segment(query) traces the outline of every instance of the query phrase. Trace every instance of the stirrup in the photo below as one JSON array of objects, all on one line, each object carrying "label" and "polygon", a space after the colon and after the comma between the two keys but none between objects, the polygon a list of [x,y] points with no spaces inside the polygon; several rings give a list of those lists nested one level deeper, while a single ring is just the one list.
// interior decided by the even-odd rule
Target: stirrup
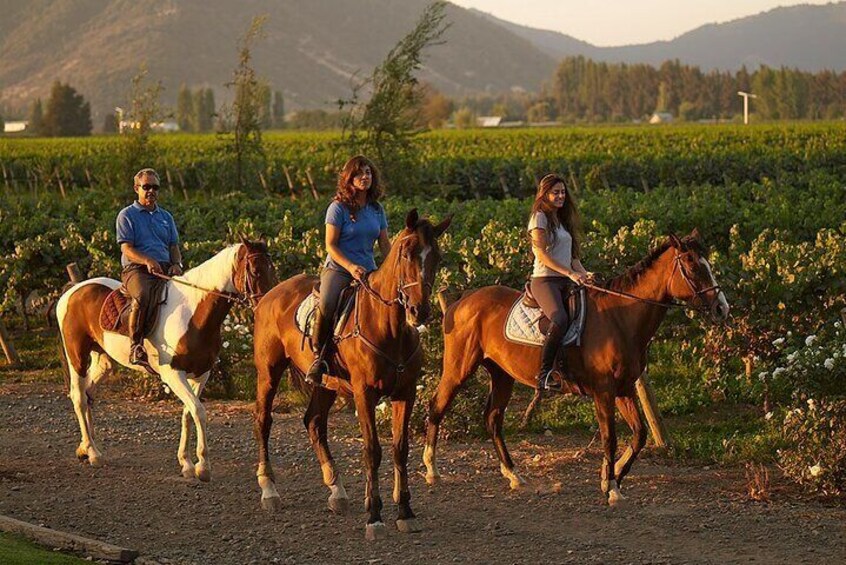
[{"label": "stirrup", "polygon": [[149,363],[146,352],[143,345],[136,345],[131,348],[129,362],[133,365],[139,366],[145,370],[150,376],[160,377],[159,373],[155,371]]},{"label": "stirrup", "polygon": [[554,378],[554,374],[558,371],[552,369],[543,374],[539,374],[537,380],[537,388],[539,391],[558,392],[562,392],[562,384],[561,379],[557,380]]},{"label": "stirrup", "polygon": [[323,379],[324,376],[329,370],[328,362],[318,356],[314,361],[303,379],[308,383],[314,386],[324,386]]}]

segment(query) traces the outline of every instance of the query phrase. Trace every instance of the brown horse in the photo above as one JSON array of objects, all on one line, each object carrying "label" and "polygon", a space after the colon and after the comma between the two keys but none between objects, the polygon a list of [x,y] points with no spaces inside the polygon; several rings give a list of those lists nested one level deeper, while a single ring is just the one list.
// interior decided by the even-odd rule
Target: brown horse
[{"label": "brown horse", "polygon": [[[645,368],[647,348],[674,298],[709,308],[713,316],[727,317],[729,308],[724,295],[715,282],[697,231],[681,240],[673,236],[624,274],[610,282],[607,289],[592,288],[588,293],[585,324],[581,346],[565,349],[571,374],[584,393],[592,395],[603,444],[604,460],[601,469],[601,488],[611,505],[623,500],[618,488],[645,443],[646,435],[635,400],[635,383]],[[502,434],[503,419],[515,380],[533,388],[540,361],[540,348],[506,341],[503,329],[510,308],[521,293],[503,286],[490,286],[467,293],[447,309],[444,321],[445,347],[442,378],[430,403],[424,461],[427,468],[426,481],[433,485],[439,477],[436,462],[436,448],[439,426],[460,386],[481,363],[491,375],[491,387],[485,410],[486,427],[491,435],[501,464],[501,472],[510,482],[512,488],[518,488],[524,481],[516,474]],[[614,412],[615,403],[633,433],[632,443],[615,465],[617,442]]]},{"label": "brown horse", "polygon": [[[144,342],[150,362],[170,389],[184,404],[181,435],[177,456],[185,478],[195,477],[204,481],[211,480],[206,441],[206,412],[199,398],[221,348],[220,327],[235,301],[254,302],[275,284],[276,280],[265,241],[252,242],[242,237],[242,243],[227,247],[209,260],[166,283],[165,300],[161,305],[154,325]],[[101,310],[106,299],[121,284],[116,280],[100,277],[78,283],[64,293],[57,302],[56,312],[63,349],[63,360],[69,392],[83,436],[77,450],[77,457],[95,467],[105,462],[94,438],[93,409],[95,387],[111,370],[113,361],[132,369],[143,370],[138,366],[129,364],[130,339],[126,335],[102,329],[100,321]],[[191,419],[197,430],[196,466],[186,451]]]},{"label": "brown horse", "polygon": [[[397,528],[401,531],[420,531],[410,505],[407,468],[408,448],[408,425],[416,395],[416,383],[421,373],[423,358],[417,326],[426,322],[431,312],[429,304],[433,281],[441,259],[436,239],[449,227],[450,217],[435,227],[412,210],[406,217],[406,227],[399,233],[382,265],[357,290],[352,314],[341,329],[337,349],[345,379],[337,381],[343,393],[353,395],[364,442],[364,463],[366,475],[365,507],[369,514],[366,530],[367,538],[380,538],[386,533],[381,518],[382,503],[379,492],[378,473],[382,455],[375,422],[375,409],[380,397],[388,396],[392,403],[393,457],[395,473],[393,497],[398,506]],[[315,359],[295,323],[296,308],[311,291],[318,279],[304,275],[298,275],[279,284],[258,305],[255,320],[255,361],[258,376],[255,416],[255,435],[259,448],[257,478],[262,491],[261,505],[272,512],[282,506],[268,454],[268,440],[272,423],[271,407],[282,374],[288,366],[299,379]],[[324,482],[330,490],[329,508],[340,513],[347,510],[348,498],[327,444],[327,421],[329,410],[338,395],[336,390],[318,387],[312,391],[304,422],[321,467]]]}]

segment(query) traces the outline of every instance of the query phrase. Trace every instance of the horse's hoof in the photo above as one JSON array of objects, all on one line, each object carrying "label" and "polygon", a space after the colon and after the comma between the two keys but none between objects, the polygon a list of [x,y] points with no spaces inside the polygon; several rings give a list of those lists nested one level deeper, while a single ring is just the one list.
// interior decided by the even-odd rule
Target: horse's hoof
[{"label": "horse's hoof", "polygon": [[183,479],[193,479],[195,476],[195,467],[192,465],[187,465],[182,468],[181,472]]},{"label": "horse's hoof", "polygon": [[199,465],[195,467],[195,475],[197,479],[203,482],[209,482],[211,479],[211,472],[207,467]]},{"label": "horse's hoof", "polygon": [[509,485],[511,490],[518,491],[522,489],[526,485],[526,481],[518,475],[514,474],[513,476],[509,477]]},{"label": "horse's hoof", "polygon": [[76,450],[76,456],[80,462],[84,462],[88,460],[88,450],[83,448],[84,447],[79,446]]},{"label": "horse's hoof", "polygon": [[425,477],[427,484],[431,486],[436,484],[440,482],[441,477],[439,474],[427,473]]},{"label": "horse's hoof", "polygon": [[387,537],[387,530],[383,522],[377,522],[366,525],[366,529],[365,536],[366,540],[372,541],[384,539]]},{"label": "horse's hoof", "polygon": [[344,515],[348,512],[349,508],[349,499],[344,497],[338,497],[330,496],[328,499],[328,507],[334,514]]},{"label": "horse's hoof", "polygon": [[92,454],[88,456],[88,461],[91,466],[96,468],[101,467],[105,464],[105,460],[102,455],[96,454]]},{"label": "horse's hoof", "polygon": [[399,519],[396,521],[396,525],[399,532],[404,533],[417,533],[422,531],[422,527],[419,523],[416,518],[410,518],[408,519]]},{"label": "horse's hoof", "polygon": [[261,504],[262,508],[270,514],[273,514],[277,512],[282,510],[282,502],[280,497],[274,495],[274,497],[261,498]]},{"label": "horse's hoof", "polygon": [[609,506],[614,507],[619,507],[624,506],[625,502],[625,497],[621,494],[619,490],[611,490],[608,495],[608,502]]}]

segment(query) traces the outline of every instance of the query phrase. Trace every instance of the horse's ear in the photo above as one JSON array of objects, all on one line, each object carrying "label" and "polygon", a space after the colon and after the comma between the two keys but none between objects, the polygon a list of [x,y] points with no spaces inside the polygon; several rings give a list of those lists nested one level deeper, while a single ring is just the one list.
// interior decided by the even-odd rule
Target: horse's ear
[{"label": "horse's ear", "polygon": [[453,218],[453,214],[449,214],[441,223],[434,227],[433,231],[436,238],[440,237],[449,227]]},{"label": "horse's ear", "polygon": [[690,238],[700,243],[702,243],[702,239],[701,234],[697,226],[691,232],[689,235]]},{"label": "horse's ear", "polygon": [[268,236],[263,232],[259,235],[258,241],[262,243],[266,246],[268,241]]},{"label": "horse's ear", "polygon": [[414,208],[407,214],[406,219],[406,227],[410,230],[414,230],[419,220],[418,210]]},{"label": "horse's ear", "polygon": [[673,233],[671,233],[668,238],[671,246],[677,249],[681,249],[683,246],[681,240]]},{"label": "horse's ear", "polygon": [[248,247],[249,247],[251,242],[243,232],[239,232],[239,238],[241,243]]}]

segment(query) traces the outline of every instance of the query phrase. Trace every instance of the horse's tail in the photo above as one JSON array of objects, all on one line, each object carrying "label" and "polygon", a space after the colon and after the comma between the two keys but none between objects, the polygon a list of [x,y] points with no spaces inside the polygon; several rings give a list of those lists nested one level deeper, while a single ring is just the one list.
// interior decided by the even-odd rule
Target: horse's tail
[{"label": "horse's tail", "polygon": [[70,371],[61,328],[60,326],[57,331],[57,339],[58,351],[61,362],[66,393],[70,393]]},{"label": "horse's tail", "polygon": [[68,291],[75,285],[72,283],[67,283],[63,289],[62,293],[57,300],[52,303],[47,313],[48,321],[53,317],[55,318],[57,330],[57,341],[58,351],[62,367],[63,377],[66,393],[70,394],[70,370],[66,347],[62,328],[67,309]]}]

